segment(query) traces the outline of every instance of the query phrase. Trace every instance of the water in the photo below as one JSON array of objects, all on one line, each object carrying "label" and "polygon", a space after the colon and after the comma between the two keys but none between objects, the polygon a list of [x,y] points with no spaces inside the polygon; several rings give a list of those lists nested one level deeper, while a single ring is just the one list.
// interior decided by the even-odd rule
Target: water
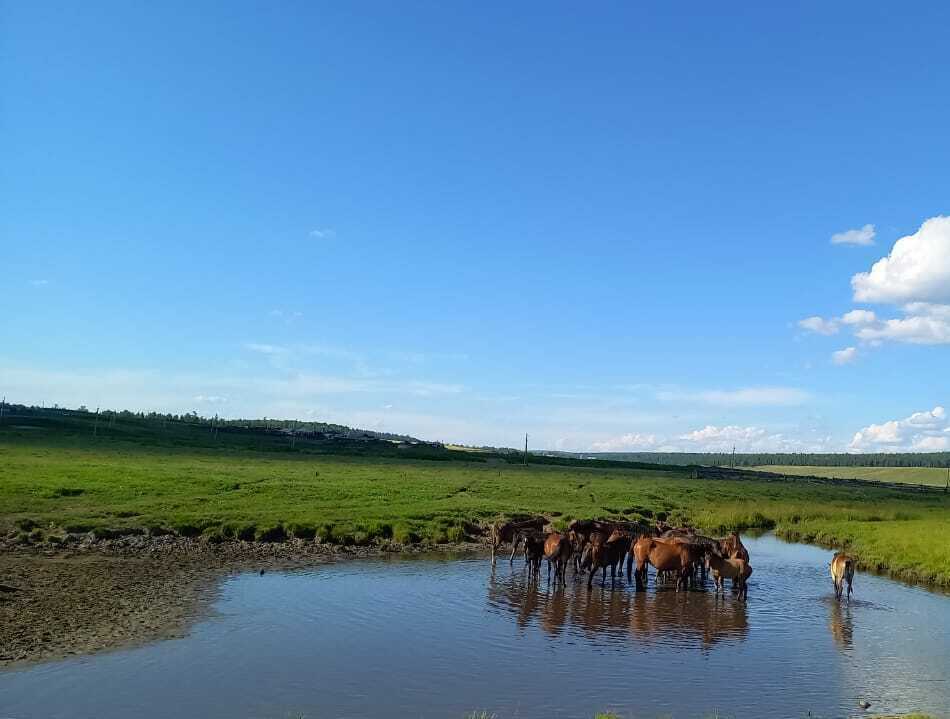
[{"label": "water", "polygon": [[625,585],[588,592],[580,580],[560,590],[527,578],[520,560],[512,569],[503,559],[493,572],[488,559],[403,559],[341,563],[304,572],[240,575],[226,581],[213,615],[195,625],[186,638],[155,643],[137,649],[67,660],[0,674],[0,716],[18,719],[192,717],[253,719],[384,717],[459,718],[479,708],[507,717],[586,717],[609,708],[625,717],[706,716],[714,712],[740,717],[860,716],[859,700],[872,702],[871,713],[922,711],[946,713],[950,707],[950,597],[870,575],[857,574],[851,604],[834,602],[827,566],[831,552],[765,537],[746,541],[755,568],[746,604],[715,596],[711,590],[678,593],[653,586],[640,595]]}]

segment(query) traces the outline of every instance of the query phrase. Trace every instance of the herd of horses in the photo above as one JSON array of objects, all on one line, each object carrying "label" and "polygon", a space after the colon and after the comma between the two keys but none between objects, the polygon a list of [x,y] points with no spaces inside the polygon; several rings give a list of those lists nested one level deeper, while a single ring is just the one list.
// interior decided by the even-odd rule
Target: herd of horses
[{"label": "herd of horses", "polygon": [[[652,526],[637,522],[586,519],[571,521],[566,531],[554,531],[545,516],[495,523],[489,529],[493,564],[497,551],[505,544],[511,544],[510,563],[521,546],[529,571],[539,575],[542,561],[546,559],[549,582],[553,568],[555,581],[565,584],[568,566],[572,566],[574,575],[586,573],[588,590],[592,588],[595,575],[601,571],[601,586],[605,585],[608,567],[613,585],[619,575],[623,579],[625,562],[627,581],[634,581],[639,592],[646,589],[649,565],[655,568],[657,581],[672,580],[678,592],[706,581],[707,573],[713,577],[716,593],[725,592],[725,580],[730,579],[739,600],[746,600],[748,592],[748,580],[752,573],[749,554],[738,533],[734,531],[722,539],[704,536],[691,527],[674,527],[658,521]],[[830,564],[836,599],[841,599],[845,581],[850,602],[855,561],[844,553],[837,553]]]}]

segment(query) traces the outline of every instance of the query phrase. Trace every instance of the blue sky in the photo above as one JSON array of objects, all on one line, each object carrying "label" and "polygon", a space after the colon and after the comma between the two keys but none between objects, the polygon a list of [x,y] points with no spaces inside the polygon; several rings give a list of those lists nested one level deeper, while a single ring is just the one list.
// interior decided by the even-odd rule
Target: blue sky
[{"label": "blue sky", "polygon": [[452,441],[516,446],[527,431],[536,447],[570,449],[950,449],[947,413],[950,348],[950,220],[950,108],[947,4],[806,3],[772,7],[608,3],[593,9],[566,3],[226,3],[0,3],[0,259],[4,280],[0,334],[0,389],[13,401],[328,420]]}]

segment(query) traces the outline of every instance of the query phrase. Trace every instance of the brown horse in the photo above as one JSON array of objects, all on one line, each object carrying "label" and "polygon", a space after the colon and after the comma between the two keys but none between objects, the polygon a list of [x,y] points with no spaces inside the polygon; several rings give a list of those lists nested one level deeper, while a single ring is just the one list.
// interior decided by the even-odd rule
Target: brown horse
[{"label": "brown horse", "polygon": [[730,558],[744,559],[747,563],[749,560],[749,554],[742,542],[738,532],[733,531],[726,537],[719,541],[724,556]]},{"label": "brown horse", "polygon": [[747,596],[747,581],[752,572],[752,568],[746,560],[733,557],[726,557],[718,550],[711,548],[706,552],[706,559],[714,579],[717,593],[724,592],[724,578],[733,578],[733,587],[738,586],[738,598],[744,600]]},{"label": "brown horse", "polygon": [[533,573],[539,576],[541,561],[545,553],[545,540],[541,535],[534,533],[525,533],[524,538],[526,563],[529,570],[529,574]]},{"label": "brown horse", "polygon": [[550,581],[552,563],[555,569],[555,582],[566,583],[566,568],[571,560],[573,549],[570,539],[564,534],[553,532],[545,536],[543,551],[548,563],[548,580]]},{"label": "brown horse", "polygon": [[602,532],[592,532],[589,548],[590,567],[588,579],[588,589],[592,588],[593,578],[598,569],[602,569],[602,587],[605,583],[607,566],[610,566],[612,585],[616,578],[617,572],[617,566],[630,545],[632,539],[620,530],[614,530],[607,536]]},{"label": "brown horse", "polygon": [[513,559],[518,547],[524,540],[526,532],[541,532],[547,523],[545,517],[536,517],[524,520],[501,522],[493,524],[490,529],[491,559],[494,564],[496,550],[504,543],[512,543],[512,550],[509,563],[513,563]]},{"label": "brown horse", "polygon": [[[574,545],[574,571],[577,573],[589,567],[591,537],[596,533],[605,535],[605,542],[613,532],[620,532],[632,542],[635,538],[652,530],[645,523],[620,520],[605,520],[583,519],[581,520],[573,520],[568,527],[570,536]],[[619,573],[623,575],[622,564]],[[626,546],[622,551],[626,552]]]},{"label": "brown horse", "polygon": [[687,545],[693,561],[688,575],[691,585],[695,586],[698,577],[699,584],[704,583],[706,578],[706,563],[704,559],[706,552],[712,549],[720,550],[720,543],[715,539],[698,534],[691,530],[689,533],[667,533],[664,539],[668,542]]},{"label": "brown horse", "polygon": [[852,592],[852,585],[855,567],[855,560],[851,557],[843,553],[839,552],[834,555],[830,565],[830,572],[833,580],[836,598],[840,601],[844,588],[844,582],[847,581],[847,596],[849,603]]},{"label": "brown horse", "polygon": [[[637,565],[635,577],[638,592],[646,587],[647,577],[647,565],[652,564],[658,573],[665,572],[674,572],[677,577],[676,590],[688,588],[689,575],[700,551],[698,546],[687,543],[676,542],[648,537],[641,537],[631,547],[629,551]],[[628,559],[628,571],[631,563]]]}]

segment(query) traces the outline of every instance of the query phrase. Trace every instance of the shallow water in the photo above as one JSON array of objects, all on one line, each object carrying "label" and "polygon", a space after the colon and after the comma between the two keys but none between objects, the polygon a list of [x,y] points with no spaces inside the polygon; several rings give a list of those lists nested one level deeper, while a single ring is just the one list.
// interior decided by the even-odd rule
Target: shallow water
[{"label": "shallow water", "polygon": [[167,717],[251,718],[460,717],[479,708],[507,717],[589,717],[597,710],[611,709],[625,717],[707,716],[714,712],[739,717],[859,716],[858,701],[870,701],[872,713],[919,711],[946,713],[950,705],[950,597],[875,576],[858,573],[851,604],[835,602],[827,569],[830,551],[785,543],[769,536],[746,541],[754,568],[747,604],[706,590],[679,593],[654,585],[639,595],[624,583],[588,591],[579,579],[561,590],[528,578],[521,562],[500,561],[493,572],[488,559],[400,559],[343,563],[302,572],[239,575],[226,581],[212,616],[195,625],[187,637],[120,652],[66,660],[0,674],[0,717],[17,719]]}]

